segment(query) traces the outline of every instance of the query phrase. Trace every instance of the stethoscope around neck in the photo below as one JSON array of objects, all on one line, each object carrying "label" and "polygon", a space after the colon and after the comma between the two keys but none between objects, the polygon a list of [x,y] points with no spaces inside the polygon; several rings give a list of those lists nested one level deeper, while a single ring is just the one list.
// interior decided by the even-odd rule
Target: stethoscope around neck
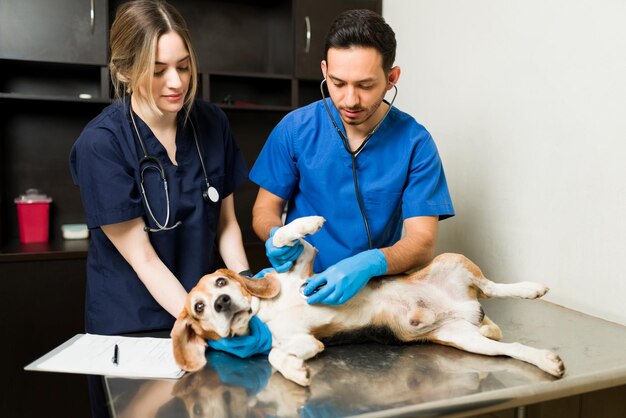
[{"label": "stethoscope around neck", "polygon": [[[168,184],[164,168],[160,160],[154,156],[149,155],[145,144],[137,126],[130,103],[129,104],[129,115],[138,141],[142,149],[143,155],[138,161],[140,169],[140,186],[142,197],[149,215],[157,228],[144,227],[145,232],[158,232],[171,230],[181,225],[182,221],[177,221],[174,225],[168,226],[170,218],[170,204]],[[165,220],[162,224],[156,219],[149,202],[144,186],[144,173],[149,169],[157,170],[164,186],[164,191],[166,203],[166,213]],[[191,118],[189,119],[193,134],[194,140],[204,176],[204,180],[206,187],[202,194],[205,201],[216,203],[219,201],[219,193],[216,188],[210,185],[205,165],[203,159],[195,127]],[[155,165],[149,164],[145,163],[152,163]]]},{"label": "stethoscope around neck", "polygon": [[362,198],[359,189],[356,167],[356,158],[365,147],[374,133],[375,133],[384,121],[391,110],[394,102],[398,93],[398,88],[394,83],[388,82],[394,89],[394,94],[388,108],[382,118],[377,124],[366,136],[358,148],[353,151],[346,136],[339,127],[332,114],[324,92],[324,85],[326,81],[325,77],[320,84],[320,89],[323,103],[335,129],[342,141],[344,147],[351,157],[351,162],[353,177],[356,198],[363,219],[368,241],[368,245],[369,249],[374,248],[372,240],[371,233]]}]

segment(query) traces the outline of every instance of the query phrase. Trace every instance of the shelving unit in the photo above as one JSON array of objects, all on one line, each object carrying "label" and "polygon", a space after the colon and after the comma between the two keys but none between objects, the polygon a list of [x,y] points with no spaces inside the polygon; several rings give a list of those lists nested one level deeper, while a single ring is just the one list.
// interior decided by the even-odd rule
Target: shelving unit
[{"label": "shelving unit", "polygon": [[267,110],[287,112],[293,109],[291,86],[292,78],[288,76],[244,73],[211,73],[202,76],[203,84],[208,83],[208,88],[203,90],[203,96],[210,101],[219,105],[224,109],[234,109]]}]

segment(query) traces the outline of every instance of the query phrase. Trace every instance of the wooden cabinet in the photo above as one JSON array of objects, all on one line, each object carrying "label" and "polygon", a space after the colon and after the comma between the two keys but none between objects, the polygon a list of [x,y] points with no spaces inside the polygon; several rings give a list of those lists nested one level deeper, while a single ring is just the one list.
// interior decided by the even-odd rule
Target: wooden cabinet
[{"label": "wooden cabinet", "polygon": [[382,2],[374,0],[340,0],[321,2],[317,0],[295,0],[293,14],[295,46],[295,77],[301,79],[308,79],[321,81],[322,77],[320,63],[324,56],[324,40],[331,23],[340,12],[347,10],[361,8],[382,12]]},{"label": "wooden cabinet", "polygon": [[0,4],[0,58],[8,59],[102,65],[106,65],[107,57],[108,6],[106,0],[55,0],[51,1],[33,0],[3,0]]},{"label": "wooden cabinet", "polygon": [[1,350],[3,359],[2,368],[3,373],[0,408],[3,417],[23,418],[38,417],[90,417],[86,376],[82,375],[35,372],[25,372],[23,368],[47,352],[55,348],[75,334],[84,332],[83,319],[85,284],[84,276],[85,260],[81,254],[69,251],[64,253],[61,259],[44,259],[27,255],[0,263],[0,311],[4,319],[2,327],[3,340]]},{"label": "wooden cabinet", "polygon": [[178,9],[187,21],[192,39],[198,56],[200,73],[221,73],[228,72],[273,75],[293,75],[293,48],[291,20],[291,0],[240,0],[236,1],[220,0],[169,0]]}]

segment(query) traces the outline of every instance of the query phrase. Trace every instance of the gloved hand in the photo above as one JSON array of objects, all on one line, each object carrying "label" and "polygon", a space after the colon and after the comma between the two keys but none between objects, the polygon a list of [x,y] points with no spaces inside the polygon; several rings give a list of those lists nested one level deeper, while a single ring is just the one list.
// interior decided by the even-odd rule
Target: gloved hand
[{"label": "gloved hand", "polygon": [[257,317],[253,315],[249,323],[250,334],[245,336],[239,336],[228,338],[222,338],[218,340],[208,340],[207,342],[210,347],[216,350],[227,352],[241,358],[246,358],[258,354],[268,354],[271,348],[272,340],[271,332],[266,324]]},{"label": "gloved hand", "polygon": [[292,246],[276,247],[273,244],[273,237],[278,228],[279,227],[275,227],[271,230],[269,239],[265,242],[266,254],[270,262],[277,272],[281,273],[288,270],[292,267],[294,259],[295,261],[303,250],[303,246],[297,239],[292,242],[296,243]]},{"label": "gloved hand", "polygon": [[271,267],[269,267],[263,269],[253,276],[251,277],[255,279],[260,279],[264,277],[267,274],[271,272],[275,271],[275,269]]},{"label": "gloved hand", "polygon": [[[355,295],[372,277],[384,274],[387,270],[387,265],[386,260],[382,252],[378,249],[370,249],[355,255],[339,262],[320,273],[313,276],[307,280],[307,285],[303,292],[307,299],[307,303],[311,304],[320,303],[332,305],[336,305],[343,304]],[[319,290],[315,291],[320,286]]]}]

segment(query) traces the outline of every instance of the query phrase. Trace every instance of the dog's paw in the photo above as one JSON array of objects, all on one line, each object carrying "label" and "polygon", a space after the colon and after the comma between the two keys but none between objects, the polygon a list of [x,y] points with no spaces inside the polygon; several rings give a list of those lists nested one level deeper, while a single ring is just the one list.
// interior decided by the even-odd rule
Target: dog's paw
[{"label": "dog's paw", "polygon": [[555,353],[548,350],[542,350],[543,357],[539,360],[538,367],[550,374],[558,378],[561,378],[565,372],[565,367],[563,362],[559,355]]},{"label": "dog's paw", "polygon": [[294,245],[293,241],[295,240],[316,232],[321,228],[325,221],[324,217],[318,216],[308,216],[295,219],[288,224],[278,229],[273,236],[273,245],[277,247],[290,246]]},{"label": "dog's paw", "polygon": [[550,289],[545,285],[540,283],[526,281],[512,284],[512,286],[515,286],[515,297],[527,299],[534,299],[539,298],[545,295]]},{"label": "dog's paw", "polygon": [[479,330],[480,334],[487,338],[497,341],[500,341],[502,338],[502,332],[498,325],[492,322],[484,323],[479,326]]},{"label": "dog's paw", "polygon": [[292,381],[301,386],[310,386],[311,381],[310,371],[303,360],[294,356],[290,355],[284,359],[283,366],[280,370],[281,374],[286,378]]}]

